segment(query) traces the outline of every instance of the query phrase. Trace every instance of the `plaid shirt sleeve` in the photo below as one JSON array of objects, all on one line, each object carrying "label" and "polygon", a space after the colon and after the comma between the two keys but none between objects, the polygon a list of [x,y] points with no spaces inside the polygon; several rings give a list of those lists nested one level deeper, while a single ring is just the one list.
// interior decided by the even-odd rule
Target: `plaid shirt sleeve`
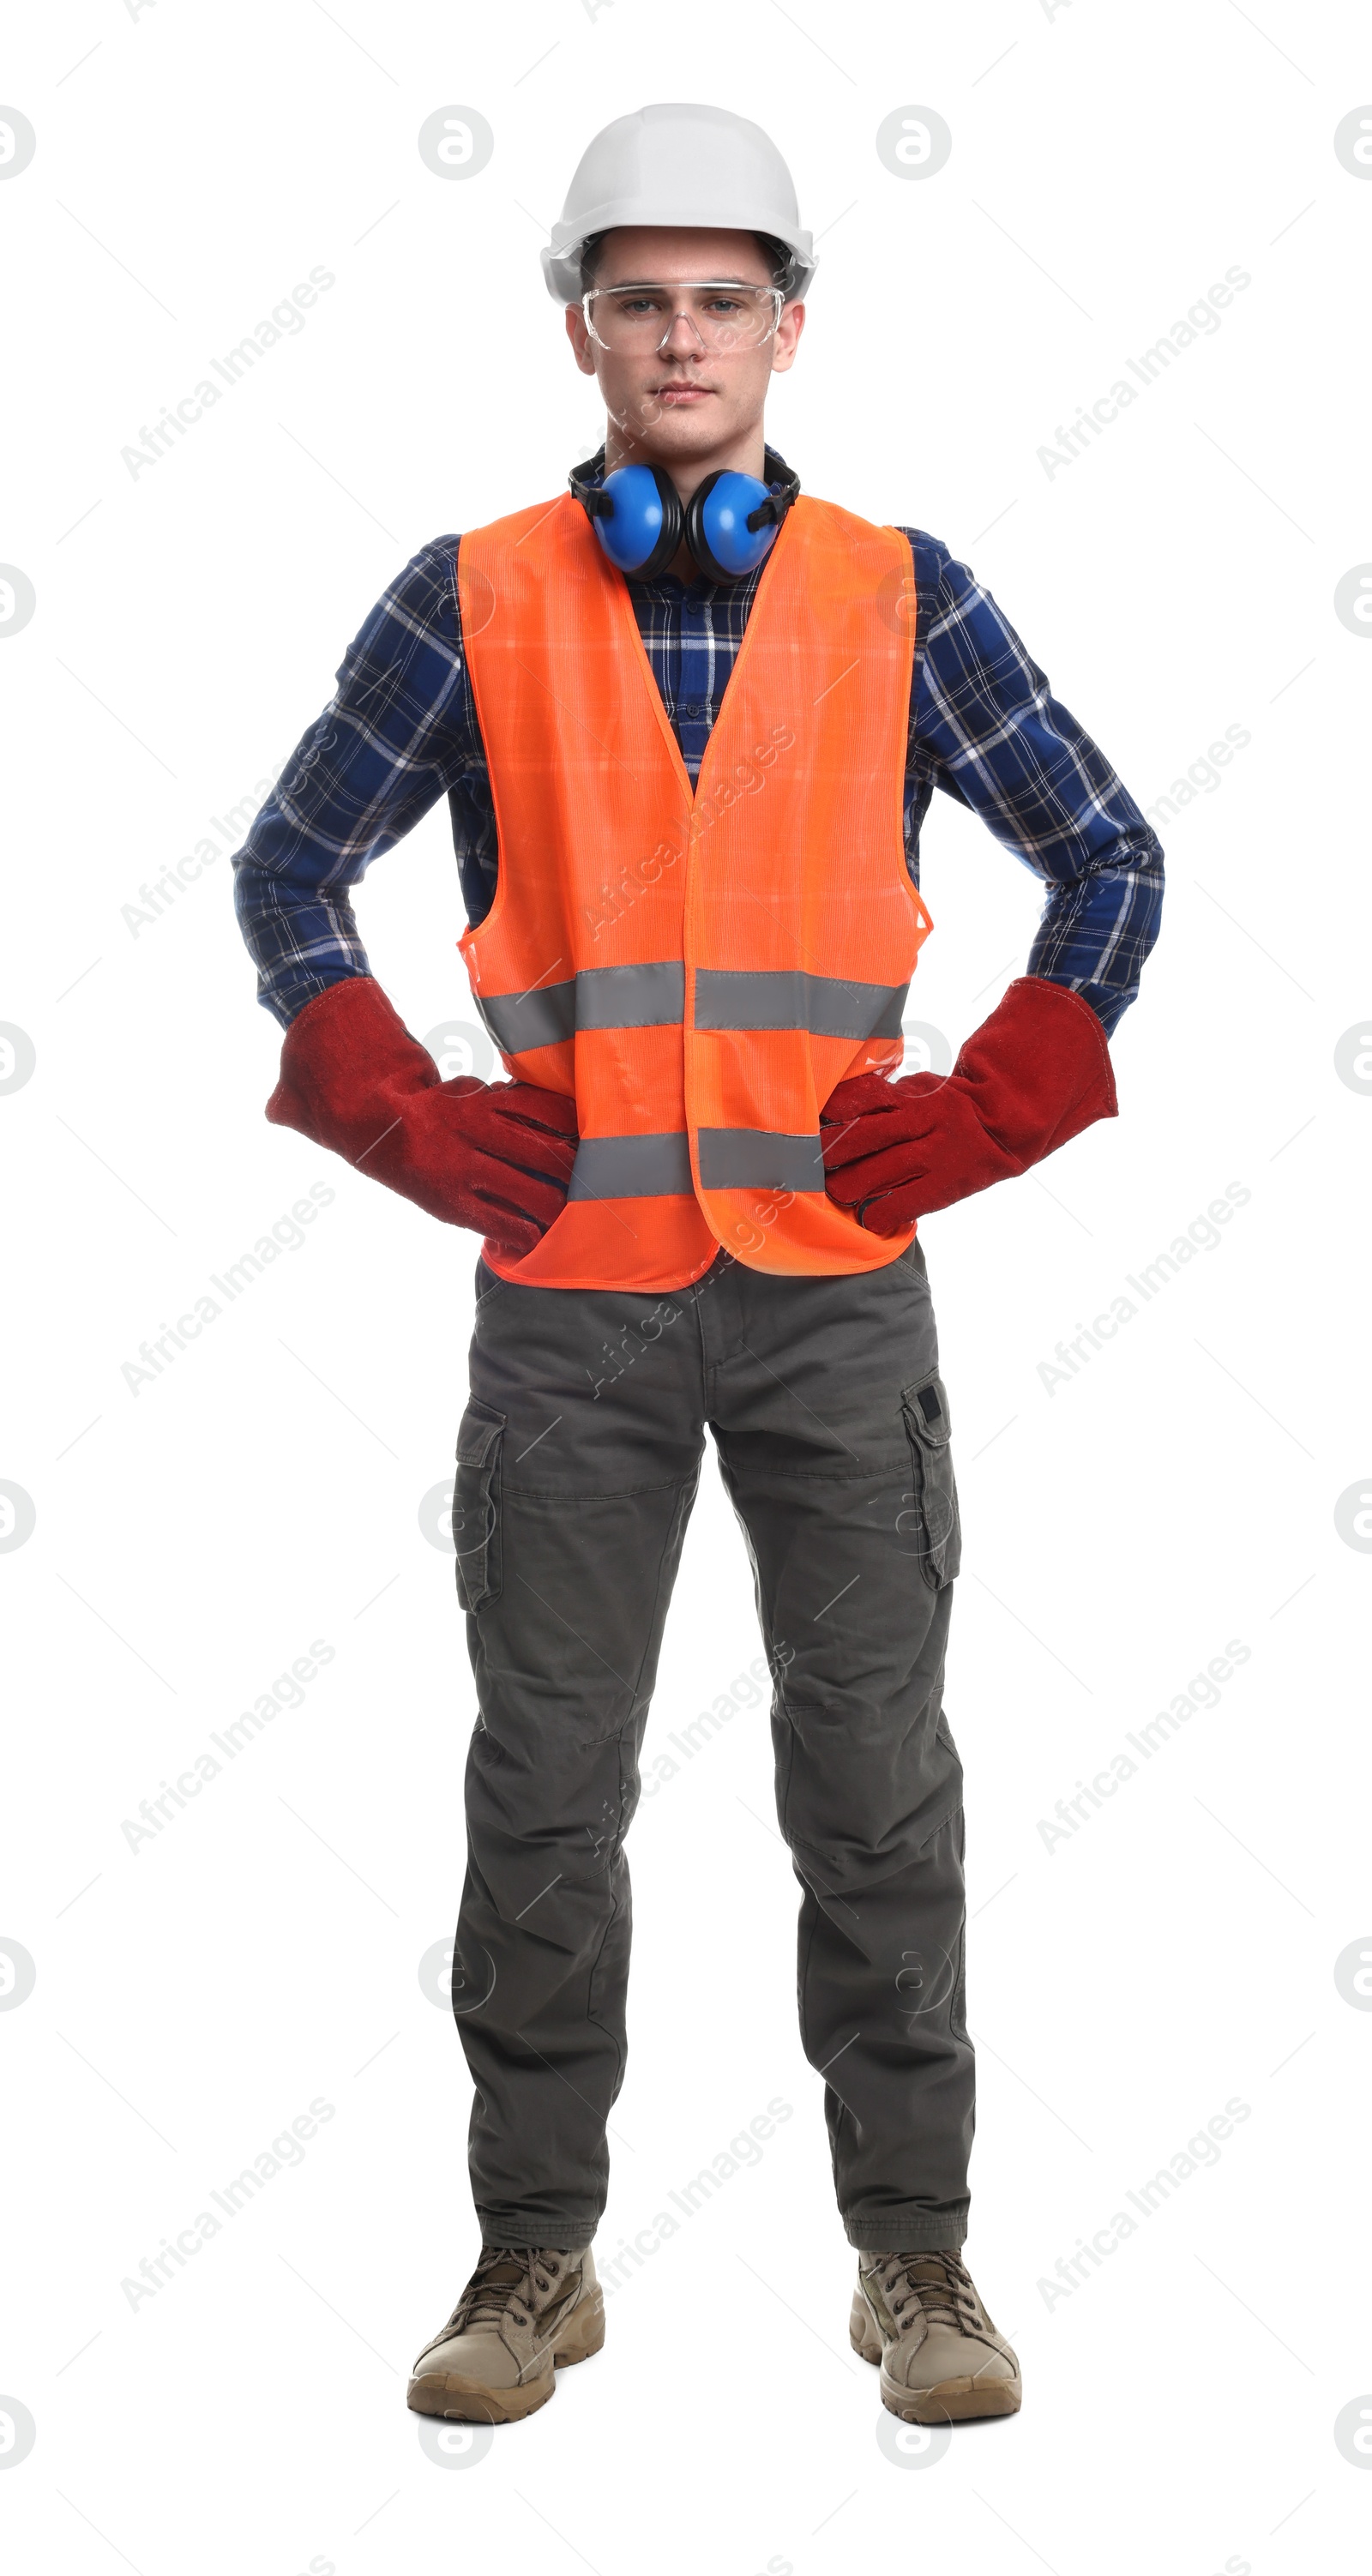
[{"label": "plaid shirt sleeve", "polygon": [[941,542],[921,531],[905,530],[914,550],[918,623],[906,803],[906,840],[914,872],[920,828],[935,785],[981,816],[996,837],[1045,883],[1048,897],[1026,970],[1080,992],[1111,1032],[1137,992],[1140,972],[1157,935],[1163,888],[1163,853],[1156,836],[1102,753],[1060,700],[992,598]]},{"label": "plaid shirt sleeve", "polygon": [[468,902],[474,893],[466,879],[495,881],[495,834],[486,769],[459,633],[455,578],[457,537],[444,535],[420,550],[378,603],[345,655],[334,697],[297,747],[234,860],[236,912],[243,935],[258,968],[258,998],[283,1026],[329,984],[369,971],[349,896],[372,860],[389,849],[447,792]]}]

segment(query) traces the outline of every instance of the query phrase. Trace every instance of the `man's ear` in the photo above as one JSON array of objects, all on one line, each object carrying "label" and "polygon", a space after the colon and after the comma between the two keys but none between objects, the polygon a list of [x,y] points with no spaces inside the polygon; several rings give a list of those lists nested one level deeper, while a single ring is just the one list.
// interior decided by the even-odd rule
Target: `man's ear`
[{"label": "man's ear", "polygon": [[806,310],[804,303],[798,301],[784,306],[773,343],[772,372],[787,372],[794,363],[799,340],[805,324]]},{"label": "man's ear", "polygon": [[568,305],[565,310],[566,331],[578,366],[583,375],[594,376],[596,372],[594,351],[586,325],[584,315],[579,305]]}]

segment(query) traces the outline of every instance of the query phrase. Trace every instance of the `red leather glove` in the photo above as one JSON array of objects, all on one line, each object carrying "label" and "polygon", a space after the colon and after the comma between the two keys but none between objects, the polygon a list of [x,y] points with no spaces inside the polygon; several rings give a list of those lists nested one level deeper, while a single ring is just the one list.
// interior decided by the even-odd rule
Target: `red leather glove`
[{"label": "red leather glove", "polygon": [[822,1112],[821,1129],[828,1195],[877,1234],[894,1235],[920,1217],[1024,1171],[1097,1120],[1118,1113],[1105,1029],[1089,1004],[1065,987],[1033,976],[1016,979],[985,1023],[965,1042],[950,1077],[921,1073],[894,1081],[876,1073],[839,1083]]},{"label": "red leather glove", "polygon": [[529,1252],[564,1207],[577,1141],[576,1105],[569,1098],[517,1081],[490,1086],[469,1076],[443,1081],[430,1054],[409,1034],[376,980],[367,976],[346,978],[314,997],[290,1024],[283,1044],[280,1081],[265,1109],[269,1121],[295,1128],[448,1223],[469,1227],[509,1254]]}]

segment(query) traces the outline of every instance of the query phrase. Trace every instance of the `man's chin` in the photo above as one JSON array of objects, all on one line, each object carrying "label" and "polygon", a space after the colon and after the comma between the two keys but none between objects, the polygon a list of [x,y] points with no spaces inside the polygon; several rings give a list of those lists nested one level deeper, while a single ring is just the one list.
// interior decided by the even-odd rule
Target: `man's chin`
[{"label": "man's chin", "polygon": [[736,434],[736,428],[724,406],[714,397],[682,406],[667,403],[659,407],[651,396],[645,398],[640,412],[637,437],[646,456],[664,461],[708,452]]}]

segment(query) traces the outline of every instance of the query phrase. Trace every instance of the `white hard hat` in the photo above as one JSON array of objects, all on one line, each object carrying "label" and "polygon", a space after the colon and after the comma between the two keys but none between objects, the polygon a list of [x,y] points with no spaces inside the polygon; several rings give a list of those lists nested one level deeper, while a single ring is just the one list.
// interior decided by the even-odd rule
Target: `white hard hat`
[{"label": "white hard hat", "polygon": [[811,233],[799,227],[795,187],[783,158],[763,128],[726,110],[708,105],[674,103],[649,106],[614,120],[591,141],[572,178],[562,216],[540,258],[551,296],[562,305],[577,302],[581,295],[580,251],[590,237],[627,225],[753,230],[779,239],[793,255],[786,289],[791,297],[803,296],[816,269]]}]

